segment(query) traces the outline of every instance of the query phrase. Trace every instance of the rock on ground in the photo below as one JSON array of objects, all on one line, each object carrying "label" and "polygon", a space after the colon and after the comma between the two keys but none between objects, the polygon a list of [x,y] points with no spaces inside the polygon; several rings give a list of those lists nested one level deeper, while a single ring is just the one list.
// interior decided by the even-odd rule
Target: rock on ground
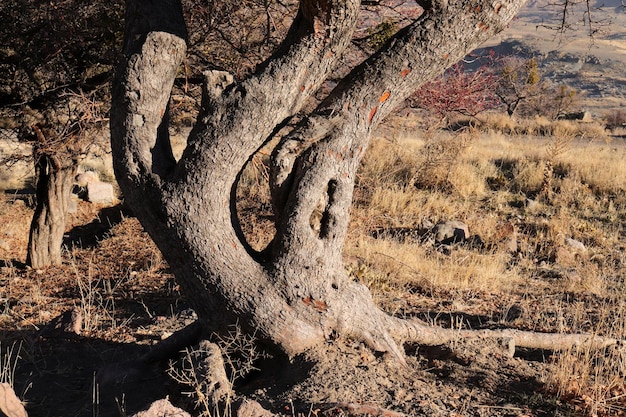
[{"label": "rock on ground", "polygon": [[171,404],[167,398],[158,400],[151,404],[151,405],[147,410],[136,413],[131,417],[191,417],[191,415],[183,410],[176,407]]},{"label": "rock on ground", "polygon": [[435,238],[435,242],[438,244],[447,244],[465,241],[469,238],[469,229],[466,223],[458,221],[447,221],[438,223],[433,229],[433,234]]},{"label": "rock on ground", "polygon": [[9,417],[27,417],[26,411],[22,403],[16,395],[10,385],[6,383],[0,383],[0,414]]},{"label": "rock on ground", "polygon": [[115,203],[115,194],[113,185],[109,183],[101,182],[92,182],[87,184],[87,200],[92,203],[95,203],[111,205]]}]

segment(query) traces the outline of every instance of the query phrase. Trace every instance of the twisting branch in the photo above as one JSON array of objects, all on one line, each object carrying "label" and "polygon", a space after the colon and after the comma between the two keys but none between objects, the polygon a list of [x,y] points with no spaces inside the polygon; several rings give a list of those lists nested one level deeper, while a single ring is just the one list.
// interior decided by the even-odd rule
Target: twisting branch
[{"label": "twisting branch", "polygon": [[[316,195],[323,196],[330,181],[348,184],[354,176],[374,128],[395,108],[420,86],[460,59],[480,44],[505,28],[523,4],[525,0],[487,1],[452,0],[445,5],[437,3],[412,24],[400,30],[381,50],[356,68],[342,80],[311,116],[280,143],[273,155],[271,185],[274,204],[281,213],[288,205],[290,211],[303,213],[303,204],[311,204],[306,201],[297,201],[303,196]],[[348,224],[348,217],[344,216],[341,221],[333,224],[334,231],[328,235],[333,236],[339,246]],[[284,237],[283,248],[302,238],[301,234],[295,233],[290,237]],[[288,215],[283,217],[294,223],[303,224],[306,219]],[[338,198],[335,204],[341,202],[343,210],[350,205]],[[351,199],[351,189],[346,189],[345,198]],[[459,27],[470,27],[474,30],[458,30]],[[291,230],[287,224],[278,229]]]}]

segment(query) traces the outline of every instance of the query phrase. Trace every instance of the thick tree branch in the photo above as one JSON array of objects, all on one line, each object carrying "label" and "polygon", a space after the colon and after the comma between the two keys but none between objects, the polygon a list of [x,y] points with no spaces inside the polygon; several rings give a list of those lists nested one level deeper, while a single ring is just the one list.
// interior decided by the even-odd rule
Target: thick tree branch
[{"label": "thick tree branch", "polygon": [[[359,4],[358,0],[341,1],[303,0],[288,35],[275,54],[260,66],[254,75],[224,91],[220,100],[204,105],[198,120],[202,122],[190,137],[190,146],[184,158],[197,160],[199,154],[204,161],[223,155],[227,149],[231,170],[240,170],[249,158],[273,133],[276,127],[299,110],[326,78],[349,43],[355,27]],[[232,176],[233,172],[229,171],[226,175]],[[189,165],[188,170],[194,169]]]},{"label": "thick tree branch", "polygon": [[[288,210],[282,217],[290,223],[277,227],[284,234],[280,248],[285,249],[306,235],[303,230],[315,205],[311,203],[309,195],[324,196],[329,183],[344,184],[344,198],[351,199],[351,184],[368,143],[372,130],[396,107],[423,84],[433,78],[490,37],[504,29],[526,0],[481,1],[453,0],[444,5],[438,4],[426,12],[411,25],[401,30],[377,53],[353,70],[320,105],[315,112],[290,135],[284,139],[273,154],[272,185],[273,202],[278,213]],[[333,230],[326,235],[334,240],[333,248],[342,247],[349,217],[342,216],[330,226]],[[349,202],[336,198],[337,208],[328,207],[325,213],[340,212],[349,208]]]},{"label": "thick tree branch", "polygon": [[118,180],[126,198],[144,200],[150,195],[148,191],[157,189],[162,177],[167,175],[173,166],[168,134],[166,113],[171,90],[177,70],[186,52],[186,31],[180,4],[177,0],[161,0],[157,2],[139,1],[128,1],[127,16],[127,26],[122,59],[119,65],[112,91],[111,129],[114,166]]}]

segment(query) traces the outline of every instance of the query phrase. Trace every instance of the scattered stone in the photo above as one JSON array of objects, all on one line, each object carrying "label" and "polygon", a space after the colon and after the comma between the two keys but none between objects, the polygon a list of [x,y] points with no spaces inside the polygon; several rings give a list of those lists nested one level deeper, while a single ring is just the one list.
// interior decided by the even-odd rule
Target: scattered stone
[{"label": "scattered stone", "polygon": [[591,114],[587,111],[583,111],[579,112],[572,112],[563,114],[558,116],[558,119],[563,120],[578,121],[587,122],[591,122],[592,118]]},{"label": "scattered stone", "polygon": [[587,254],[587,250],[583,243],[571,238],[564,238],[564,244],[557,246],[554,250],[550,258],[551,261],[557,263],[562,266],[568,267],[575,266],[580,258],[585,256]]},{"label": "scattered stone", "polygon": [[60,337],[61,338],[72,338],[81,334],[82,324],[82,314],[78,308],[73,308],[54,318],[38,332],[39,337],[50,338]]},{"label": "scattered stone", "polygon": [[14,391],[11,386],[7,383],[0,383],[0,411],[3,416],[10,417],[28,417],[25,409],[22,403],[16,395]]},{"label": "scattered stone", "polygon": [[115,198],[114,188],[112,184],[103,182],[93,182],[87,184],[87,200],[92,203],[111,205],[115,202]]},{"label": "scattered stone", "polygon": [[425,218],[421,220],[421,229],[426,231],[430,230],[435,226],[429,219]]},{"label": "scattered stone", "polygon": [[433,229],[433,234],[435,239],[435,243],[445,245],[464,241],[469,238],[469,229],[466,223],[458,221],[439,222]]},{"label": "scattered stone", "polygon": [[264,408],[257,402],[249,399],[244,399],[241,403],[237,408],[236,417],[271,417],[275,415]]},{"label": "scattered stone", "polygon": [[565,238],[565,243],[568,247],[576,252],[577,252],[582,254],[587,252],[585,245],[581,242],[572,238]]},{"label": "scattered stone", "polygon": [[86,171],[86,172],[79,174],[75,177],[75,183],[80,187],[87,187],[89,183],[94,183],[101,182],[97,173],[93,171]]},{"label": "scattered stone", "polygon": [[530,210],[534,210],[538,208],[539,204],[537,201],[529,198],[526,198],[525,201],[525,205],[526,209]]},{"label": "scattered stone", "polygon": [[447,256],[451,255],[452,251],[452,247],[451,249],[450,245],[445,244],[442,244],[438,246],[437,246],[436,250],[440,253]]},{"label": "scattered stone", "polygon": [[191,417],[191,415],[183,410],[172,405],[168,398],[158,400],[153,402],[147,410],[139,412],[130,417]]}]

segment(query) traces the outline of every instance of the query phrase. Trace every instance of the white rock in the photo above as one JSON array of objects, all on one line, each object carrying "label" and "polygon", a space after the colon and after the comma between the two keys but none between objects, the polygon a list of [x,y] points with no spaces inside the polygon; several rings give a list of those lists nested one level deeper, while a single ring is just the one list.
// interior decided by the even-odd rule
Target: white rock
[{"label": "white rock", "polygon": [[87,184],[87,201],[94,203],[112,205],[116,199],[113,185],[109,183],[101,182],[93,182]]},{"label": "white rock", "polygon": [[5,383],[0,383],[0,413],[8,417],[27,417],[26,411],[23,405],[19,399],[14,392],[12,388],[9,384]]},{"label": "white rock", "polygon": [[82,187],[86,187],[87,185],[91,183],[95,183],[100,181],[99,177],[97,173],[93,171],[86,171],[86,172],[78,174],[75,178],[75,182],[78,186]]},{"label": "white rock", "polygon": [[587,250],[584,244],[581,242],[572,238],[565,238],[565,244],[570,248],[580,253],[586,253]]}]

